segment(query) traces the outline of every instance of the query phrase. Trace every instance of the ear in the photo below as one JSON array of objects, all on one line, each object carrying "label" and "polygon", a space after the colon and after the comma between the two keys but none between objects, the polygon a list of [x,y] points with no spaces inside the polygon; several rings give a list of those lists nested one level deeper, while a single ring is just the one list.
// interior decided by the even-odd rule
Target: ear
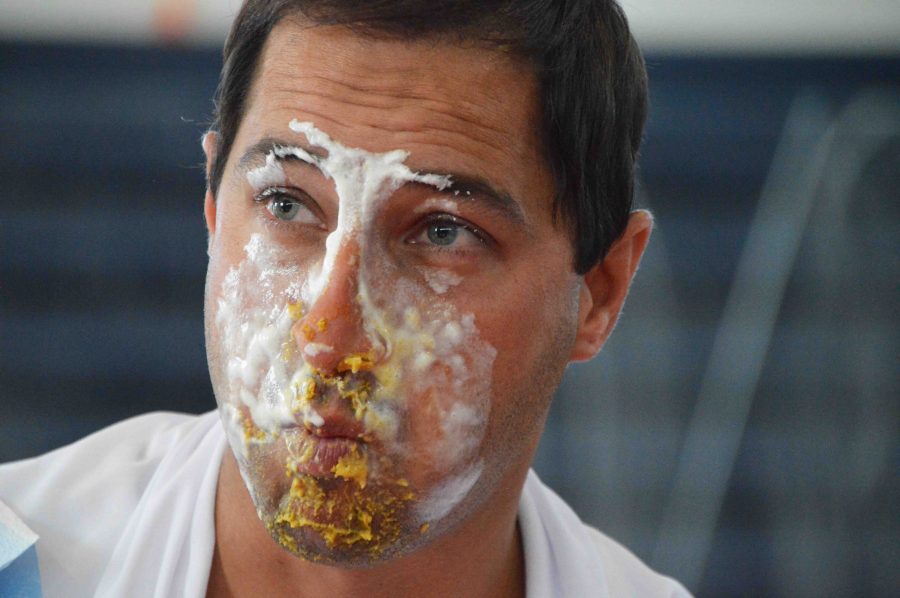
[{"label": "ear", "polygon": [[202,136],[202,145],[206,158],[206,174],[207,184],[204,203],[204,215],[208,233],[208,253],[211,248],[213,243],[216,229],[216,206],[215,199],[212,194],[209,183],[212,172],[212,166],[216,156],[217,136],[215,132],[209,131]]},{"label": "ear", "polygon": [[613,243],[605,258],[584,275],[580,291],[579,300],[578,327],[570,361],[588,361],[599,351],[613,330],[631,283],[649,239],[653,222],[651,214],[643,209],[631,213],[625,232]]}]

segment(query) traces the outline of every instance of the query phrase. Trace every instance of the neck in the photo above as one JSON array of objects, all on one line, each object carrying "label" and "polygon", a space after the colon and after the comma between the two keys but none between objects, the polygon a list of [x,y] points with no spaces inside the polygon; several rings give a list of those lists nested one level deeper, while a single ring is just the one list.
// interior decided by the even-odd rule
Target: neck
[{"label": "neck", "polygon": [[365,595],[375,598],[405,596],[423,597],[455,595],[489,598],[523,597],[525,592],[524,559],[516,518],[519,497],[527,467],[515,472],[514,479],[505,484],[472,515],[453,530],[413,553],[368,569],[348,569],[311,563],[288,553],[273,541],[259,520],[239,473],[236,461],[230,451],[226,451],[220,471],[216,500],[216,541],[207,596],[230,596],[291,595],[300,597],[328,595],[336,598]]}]

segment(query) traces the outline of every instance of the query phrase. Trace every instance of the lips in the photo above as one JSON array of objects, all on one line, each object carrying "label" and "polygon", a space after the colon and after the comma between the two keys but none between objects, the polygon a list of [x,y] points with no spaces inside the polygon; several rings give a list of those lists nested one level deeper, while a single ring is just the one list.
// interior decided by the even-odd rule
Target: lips
[{"label": "lips", "polygon": [[346,438],[337,437],[325,438],[310,437],[313,447],[312,456],[305,462],[298,462],[295,468],[297,472],[320,477],[334,477],[334,471],[341,459],[353,453],[354,449],[359,450],[360,442]]},{"label": "lips", "polygon": [[361,440],[365,431],[362,423],[356,420],[343,417],[336,417],[322,409],[317,409],[318,414],[323,418],[323,423],[319,426],[315,426],[307,422],[303,423],[306,432],[315,437],[323,440],[340,439]]},{"label": "lips", "polygon": [[296,411],[295,427],[285,431],[285,438],[290,457],[287,464],[289,471],[321,478],[334,477],[353,478],[364,487],[367,469],[366,449],[369,438],[362,420],[367,407],[372,382],[368,373],[346,373],[333,376],[317,372],[303,386],[305,395],[301,400],[306,408]]},{"label": "lips", "polygon": [[308,424],[304,427],[297,427],[286,430],[284,435],[287,447],[290,454],[289,468],[299,474],[305,474],[317,477],[334,477],[336,468],[342,459],[348,459],[352,456],[366,455],[366,447],[362,438],[364,430],[359,421],[325,416],[323,426],[315,427]]}]

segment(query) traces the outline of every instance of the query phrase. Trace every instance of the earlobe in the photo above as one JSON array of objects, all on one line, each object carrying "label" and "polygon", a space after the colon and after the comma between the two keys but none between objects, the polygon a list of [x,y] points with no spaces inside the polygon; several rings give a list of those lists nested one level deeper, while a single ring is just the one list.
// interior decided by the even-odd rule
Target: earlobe
[{"label": "earlobe", "polygon": [[587,361],[599,352],[613,330],[633,278],[650,236],[653,220],[649,212],[639,209],[631,214],[625,231],[613,244],[603,259],[584,275],[579,296],[578,326],[570,361]]},{"label": "earlobe", "polygon": [[216,204],[211,192],[207,187],[204,203],[204,216],[208,233],[208,253],[210,253],[214,242],[216,227]]},{"label": "earlobe", "polygon": [[602,299],[597,293],[602,287],[595,278],[603,271],[597,266],[583,276],[579,294],[579,303],[578,326],[570,361],[586,361],[592,358],[603,344],[601,333],[608,328],[608,311],[600,308],[602,306],[597,301]]}]

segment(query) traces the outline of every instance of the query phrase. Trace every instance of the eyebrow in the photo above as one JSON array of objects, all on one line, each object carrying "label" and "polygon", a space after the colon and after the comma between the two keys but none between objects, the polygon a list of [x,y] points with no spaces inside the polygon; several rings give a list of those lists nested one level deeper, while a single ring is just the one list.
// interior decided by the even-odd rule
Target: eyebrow
[{"label": "eyebrow", "polygon": [[423,183],[411,182],[415,185],[426,186],[436,194],[445,198],[459,202],[470,200],[484,206],[488,210],[518,225],[527,227],[528,223],[520,202],[513,198],[509,193],[497,189],[481,177],[461,173],[449,172],[437,172],[430,170],[426,170],[427,173],[450,178],[450,185],[442,189],[434,188]]},{"label": "eyebrow", "polygon": [[[300,144],[295,140],[289,141],[273,137],[263,137],[244,152],[236,166],[236,170],[245,173],[258,166],[265,161],[266,157],[280,148],[299,148],[306,152],[315,159],[323,160],[328,156],[317,148]],[[292,153],[277,157],[281,161],[295,161],[317,166],[317,164],[309,162]]]},{"label": "eyebrow", "polygon": [[[529,228],[521,203],[515,199],[507,192],[497,189],[483,178],[465,173],[436,171],[425,168],[414,172],[448,178],[451,182],[449,186],[440,189],[419,181],[409,181],[405,184],[426,187],[436,195],[459,202],[470,200],[484,206],[488,210],[518,225]],[[326,160],[327,154],[320,149],[299,143],[295,140],[290,141],[273,137],[264,137],[247,149],[236,166],[237,171],[247,173],[264,161],[268,155],[280,149],[299,148],[306,152],[316,161]],[[305,160],[293,153],[286,153],[277,157],[281,161],[293,161],[318,167],[317,163]]]}]

